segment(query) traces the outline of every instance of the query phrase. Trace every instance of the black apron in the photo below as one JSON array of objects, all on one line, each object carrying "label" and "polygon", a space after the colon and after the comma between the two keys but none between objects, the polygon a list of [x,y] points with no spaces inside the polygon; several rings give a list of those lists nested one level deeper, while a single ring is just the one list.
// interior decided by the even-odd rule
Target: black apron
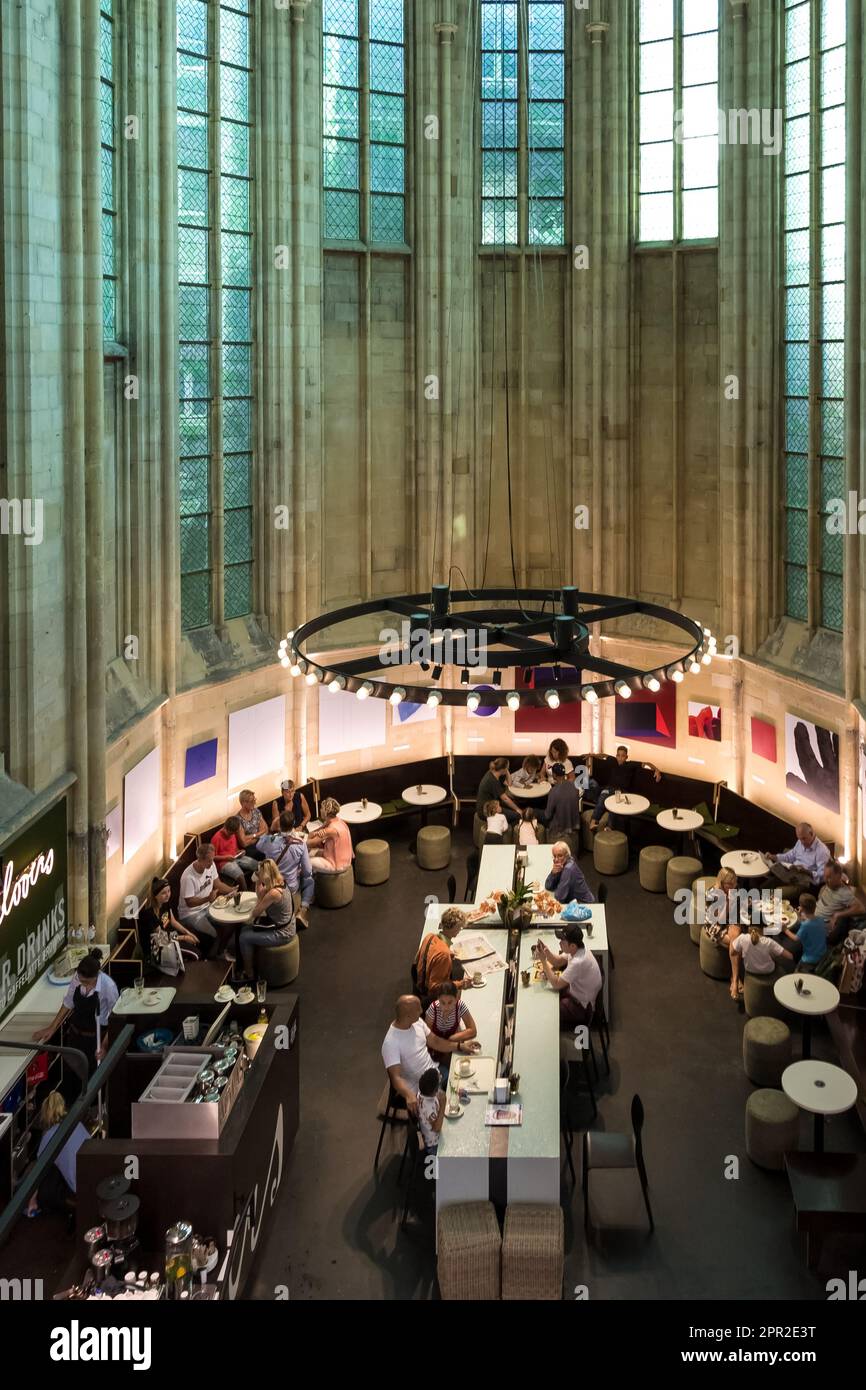
[{"label": "black apron", "polygon": [[96,987],[86,995],[77,984],[73,998],[72,1013],[68,1026],[69,1044],[83,1052],[87,1056],[90,1074],[95,1070],[97,1041],[97,1020],[101,1005],[100,996]]}]

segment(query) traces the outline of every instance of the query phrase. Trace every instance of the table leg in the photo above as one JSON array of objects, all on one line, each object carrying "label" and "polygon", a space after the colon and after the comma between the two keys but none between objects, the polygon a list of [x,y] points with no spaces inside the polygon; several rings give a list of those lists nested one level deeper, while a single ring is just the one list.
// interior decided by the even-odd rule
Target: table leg
[{"label": "table leg", "polygon": [[824,1153],[824,1117],[819,1114],[815,1114],[814,1119],[814,1152],[819,1153]]},{"label": "table leg", "polygon": [[802,1060],[809,1060],[811,1056],[811,1017],[808,1015],[803,1015],[803,1022],[802,1047]]}]

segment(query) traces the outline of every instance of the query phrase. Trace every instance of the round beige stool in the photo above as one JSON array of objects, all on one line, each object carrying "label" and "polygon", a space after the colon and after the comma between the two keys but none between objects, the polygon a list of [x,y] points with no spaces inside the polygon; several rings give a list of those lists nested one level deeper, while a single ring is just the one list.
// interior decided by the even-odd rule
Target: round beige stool
[{"label": "round beige stool", "polygon": [[300,943],[297,935],[284,944],[260,946],[255,948],[255,970],[258,978],[264,978],[269,986],[280,987],[290,984],[298,977],[300,965]]},{"label": "round beige stool", "polygon": [[417,862],[420,867],[429,870],[437,870],[449,866],[451,854],[451,833],[449,827],[437,825],[428,825],[419,830],[416,843]]},{"label": "round beige stool", "polygon": [[774,986],[777,975],[775,971],[769,974],[759,975],[745,971],[743,996],[746,1014],[751,1018],[762,1016],[780,1018],[784,1016],[784,1010],[775,997]]},{"label": "round beige stool", "polygon": [[770,1170],[781,1170],[784,1165],[784,1155],[797,1148],[799,1137],[799,1109],[781,1090],[769,1089],[758,1089],[749,1096],[746,1104],[745,1121],[746,1152],[752,1161],[757,1165]]},{"label": "round beige stool", "polygon": [[667,895],[671,900],[675,900],[678,889],[686,888],[690,889],[696,877],[700,875],[703,867],[699,859],[689,856],[674,856],[668,860],[666,867],[666,883]]},{"label": "round beige stool", "polygon": [[767,1087],[780,1087],[782,1072],[791,1063],[792,1051],[791,1033],[787,1025],[778,1018],[763,1016],[749,1019],[743,1033],[743,1062],[746,1075],[756,1084]]},{"label": "round beige stool", "polygon": [[688,910],[690,914],[688,918],[690,937],[693,944],[699,944],[704,922],[704,915],[700,901],[700,886],[703,885],[703,892],[704,906],[710,888],[715,882],[715,878],[710,875],[697,877],[692,884],[692,892]]},{"label": "round beige stool", "polygon": [[[590,830],[590,826],[595,812],[595,807],[582,811],[580,818],[582,830],[582,840],[584,849],[591,853],[593,852],[595,836],[598,832]],[[606,826],[608,817],[605,811],[600,824],[602,829]]]},{"label": "round beige stool", "polygon": [[351,864],[345,870],[335,873],[325,873],[319,872],[315,874],[315,884],[316,902],[318,906],[328,908],[341,908],[351,903],[354,891],[354,872]]},{"label": "round beige stool", "polygon": [[711,978],[718,979],[731,980],[731,965],[728,948],[711,939],[702,929],[699,939],[699,961],[701,970]]},{"label": "round beige stool", "polygon": [[651,892],[662,893],[666,891],[666,867],[668,862],[673,856],[673,851],[665,846],[650,845],[645,847],[640,851],[639,860],[639,880],[641,887]]},{"label": "round beige stool", "polygon": [[359,884],[370,886],[381,884],[388,880],[390,872],[390,848],[386,841],[374,838],[360,842],[356,848],[354,865],[355,881]]},{"label": "round beige stool", "polygon": [[619,831],[603,830],[595,833],[594,837],[593,852],[594,867],[600,874],[617,875],[626,872],[628,865],[628,840],[625,834]]}]

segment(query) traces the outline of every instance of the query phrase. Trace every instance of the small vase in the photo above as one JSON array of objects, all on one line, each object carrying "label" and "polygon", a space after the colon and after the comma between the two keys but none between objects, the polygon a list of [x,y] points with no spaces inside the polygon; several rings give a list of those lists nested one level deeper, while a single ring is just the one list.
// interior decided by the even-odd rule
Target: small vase
[{"label": "small vase", "polygon": [[505,899],[501,898],[498,903],[498,911],[503,924],[506,928],[511,925],[511,911]]}]

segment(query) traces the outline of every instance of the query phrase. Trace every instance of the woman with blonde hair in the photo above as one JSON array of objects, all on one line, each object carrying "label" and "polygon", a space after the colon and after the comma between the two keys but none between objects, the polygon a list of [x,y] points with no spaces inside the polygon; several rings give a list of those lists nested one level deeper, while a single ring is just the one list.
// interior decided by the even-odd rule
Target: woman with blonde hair
[{"label": "woman with blonde hair", "polygon": [[793,953],[784,948],[776,941],[764,935],[758,925],[752,924],[731,941],[729,949],[732,965],[731,996],[737,1000],[741,987],[739,981],[739,969],[741,960],[745,972],[757,975],[771,975],[775,973],[777,959],[782,958],[793,961]]},{"label": "woman with blonde hair", "polygon": [[[714,883],[708,891],[706,897],[705,921],[702,929],[709,939],[714,942],[721,948],[729,950],[733,941],[741,934],[738,894],[738,882],[736,874],[731,869],[721,868]],[[738,988],[732,973],[732,994],[736,998]]]},{"label": "woman with blonde hair", "polygon": [[334,798],[325,798],[320,805],[319,812],[322,819],[322,827],[308,835],[307,841],[313,873],[339,873],[350,866],[354,856],[349,825],[339,817],[340,805]]},{"label": "woman with blonde hair", "polygon": [[296,936],[296,925],[291,891],[287,886],[274,860],[266,859],[259,864],[255,874],[255,887],[256,899],[245,922],[240,928],[238,936],[238,952],[245,976],[252,976],[255,947],[284,944]]},{"label": "woman with blonde hair", "polygon": [[[76,1159],[78,1150],[90,1137],[85,1127],[79,1122],[73,1129],[64,1146],[55,1157],[54,1163],[42,1180],[37,1192],[32,1195],[26,1209],[27,1217],[32,1218],[40,1215],[42,1210],[55,1211],[69,1211],[76,1193]],[[42,1131],[37,1157],[41,1155],[67,1113],[66,1103],[61,1093],[55,1089],[43,1101],[39,1116],[39,1125]]]}]

